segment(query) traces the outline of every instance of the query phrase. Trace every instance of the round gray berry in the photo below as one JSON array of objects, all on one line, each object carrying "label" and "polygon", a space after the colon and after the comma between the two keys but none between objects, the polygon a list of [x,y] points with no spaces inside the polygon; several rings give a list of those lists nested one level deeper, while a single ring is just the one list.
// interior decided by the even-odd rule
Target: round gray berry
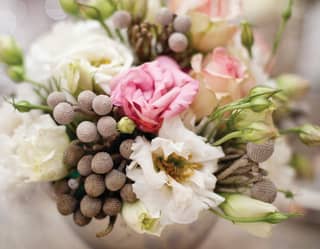
[{"label": "round gray berry", "polygon": [[81,212],[85,217],[92,218],[99,214],[101,210],[102,206],[102,203],[100,199],[90,197],[90,196],[87,195],[81,200],[80,205],[80,210]]},{"label": "round gray berry", "polygon": [[251,193],[251,197],[258,200],[269,203],[273,203],[275,201],[277,194],[277,189],[273,182],[269,180],[265,179],[261,181],[254,184],[250,191]]},{"label": "round gray berry", "polygon": [[106,176],[105,180],[105,184],[108,190],[113,191],[117,191],[121,189],[124,185],[126,181],[126,175],[123,173],[117,170],[113,170]]},{"label": "round gray berry", "polygon": [[130,159],[130,157],[132,153],[132,146],[134,142],[134,140],[130,139],[126,139],[128,140],[124,140],[121,144],[119,150],[120,150],[120,154],[126,159]]},{"label": "round gray berry", "polygon": [[188,46],[188,41],[187,37],[184,34],[176,32],[172,34],[171,34],[168,41],[170,49],[175,52],[178,53],[182,52],[186,50]]},{"label": "round gray berry", "polygon": [[91,168],[91,164],[93,157],[92,155],[87,155],[83,157],[82,157],[78,163],[77,168],[78,171],[81,176],[87,176],[91,174],[92,172]]},{"label": "round gray berry", "polygon": [[65,125],[70,123],[74,120],[75,116],[75,112],[71,104],[64,102],[63,102],[56,105],[53,111],[53,116],[55,120],[58,124]]},{"label": "round gray berry", "polygon": [[111,154],[109,154],[105,152],[99,152],[94,156],[92,161],[91,166],[92,171],[98,174],[105,174],[111,171],[113,167],[113,161],[110,155]]},{"label": "round gray berry", "polygon": [[84,110],[91,111],[92,109],[92,105],[93,101],[96,96],[97,95],[93,92],[89,90],[84,90],[86,91],[83,91],[79,94],[78,99],[77,97],[79,107]]},{"label": "round gray berry", "polygon": [[86,192],[89,196],[93,197],[97,197],[104,193],[105,191],[104,177],[99,175],[91,174],[85,179],[84,186]]},{"label": "round gray berry", "polygon": [[172,21],[174,16],[172,12],[167,8],[161,8],[157,14],[156,17],[156,21],[160,24],[164,26],[165,26],[169,25]]},{"label": "round gray berry", "polygon": [[107,198],[104,203],[103,208],[104,213],[107,215],[111,216],[115,216],[119,213],[121,212],[122,205],[121,201],[116,198]]},{"label": "round gray berry", "polygon": [[59,92],[55,91],[55,92],[50,93],[48,97],[47,98],[47,103],[49,107],[53,108],[57,106],[58,104],[66,101],[66,97],[64,93],[63,92]]},{"label": "round gray berry", "polygon": [[270,140],[271,141],[266,142],[262,144],[258,144],[254,143],[251,142],[247,144],[247,154],[250,159],[255,162],[260,163],[261,163],[269,159],[272,155],[274,151],[274,142]]},{"label": "round gray berry", "polygon": [[81,227],[88,225],[91,221],[93,219],[84,216],[81,212],[82,211],[78,210],[73,214],[73,219],[75,224]]},{"label": "round gray berry", "polygon": [[120,194],[121,197],[124,202],[133,203],[137,201],[137,197],[133,190],[133,188],[132,184],[127,184],[121,189]]},{"label": "round gray berry", "polygon": [[173,24],[174,28],[175,31],[178,32],[182,33],[186,33],[190,30],[191,26],[191,21],[189,17],[184,15],[182,15],[177,17],[176,17]]},{"label": "round gray berry", "polygon": [[79,186],[79,181],[76,179],[71,178],[71,179],[68,180],[68,185],[71,190],[77,190]]},{"label": "round gray berry", "polygon": [[53,184],[53,188],[54,192],[56,195],[57,196],[70,193],[70,188],[69,188],[67,180],[61,180],[59,181],[58,181]]},{"label": "round gray berry", "polygon": [[64,164],[65,164],[71,167],[76,167],[79,161],[83,156],[85,153],[84,149],[80,146],[75,143],[71,143],[68,147],[64,153]]},{"label": "round gray berry", "polygon": [[70,195],[65,194],[63,195],[58,196],[57,201],[57,208],[59,212],[63,215],[68,215],[72,214],[75,210],[77,206],[77,201],[74,197]]},{"label": "round gray berry", "polygon": [[102,116],[105,115],[109,114],[112,110],[113,106],[112,103],[111,98],[106,95],[100,95],[95,97],[92,103],[92,107],[95,113]]},{"label": "round gray berry", "polygon": [[112,18],[113,23],[116,28],[121,29],[128,28],[130,26],[132,18],[129,12],[122,10],[118,10],[120,11],[115,12]]},{"label": "round gray berry", "polygon": [[92,122],[88,121],[84,121],[80,123],[77,128],[76,131],[77,136],[80,141],[86,143],[90,143],[95,141],[98,140],[98,135],[97,126]]},{"label": "round gray berry", "polygon": [[104,117],[100,118],[97,124],[97,128],[100,135],[105,138],[113,137],[118,135],[117,127],[117,123],[115,119],[111,117],[107,116],[109,117]]}]

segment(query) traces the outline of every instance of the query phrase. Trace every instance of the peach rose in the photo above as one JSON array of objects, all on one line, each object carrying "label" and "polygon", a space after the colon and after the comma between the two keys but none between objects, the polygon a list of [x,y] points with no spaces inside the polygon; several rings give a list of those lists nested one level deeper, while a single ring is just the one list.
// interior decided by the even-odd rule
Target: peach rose
[{"label": "peach rose", "polygon": [[168,57],[160,57],[152,62],[144,64],[138,67],[132,68],[125,72],[115,77],[111,82],[111,97],[114,105],[122,107],[127,116],[136,122],[140,129],[146,132],[157,132],[161,126],[162,122],[165,118],[173,117],[179,114],[189,107],[193,101],[198,91],[199,83],[187,74],[181,71],[177,63]]}]

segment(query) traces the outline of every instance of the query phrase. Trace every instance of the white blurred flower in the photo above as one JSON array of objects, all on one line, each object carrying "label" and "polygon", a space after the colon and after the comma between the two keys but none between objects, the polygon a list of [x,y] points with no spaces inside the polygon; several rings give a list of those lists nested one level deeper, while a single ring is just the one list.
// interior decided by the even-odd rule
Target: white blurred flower
[{"label": "white blurred flower", "polygon": [[108,83],[111,78],[124,70],[128,69],[133,64],[133,56],[131,51],[119,42],[109,39],[104,31],[97,22],[91,21],[84,21],[75,23],[69,22],[61,22],[55,25],[52,31],[34,42],[26,58],[26,63],[27,73],[29,77],[38,81],[44,81],[53,75],[64,81],[69,80],[63,76],[66,70],[70,70],[70,65],[79,65],[76,67],[73,66],[72,70],[79,76],[79,81],[75,76],[72,81],[62,85],[70,91],[84,86],[90,87],[93,81],[101,86],[105,91],[109,91]]},{"label": "white blurred flower", "polygon": [[[246,196],[242,195],[235,194],[233,195],[228,195],[224,203],[220,207],[226,215],[237,218],[257,218],[266,216],[271,213],[278,212],[277,208],[271,204],[256,200]],[[271,233],[272,228],[272,224],[265,222],[261,222],[257,223],[235,223],[250,233],[256,236],[261,237],[268,237]]]},{"label": "white blurred flower", "polygon": [[49,115],[42,115],[34,118],[30,117],[23,119],[22,123],[15,129],[12,136],[2,133],[0,141],[0,165],[1,171],[6,172],[9,176],[12,183],[40,181],[51,181],[61,179],[69,172],[63,161],[63,155],[65,150],[69,144],[69,140],[64,127],[62,126],[57,126]]},{"label": "white blurred flower", "polygon": [[132,204],[126,203],[124,203],[121,213],[123,218],[128,226],[129,226],[138,233],[142,234],[143,233],[151,234],[160,236],[163,226],[160,225],[160,219],[159,215],[154,215],[149,212],[146,208],[141,201],[139,201]]},{"label": "white blurred flower", "polygon": [[273,182],[274,182],[278,189],[292,189],[295,176],[295,170],[290,166],[290,162],[292,157],[292,150],[286,139],[284,137],[275,140],[275,146],[273,155],[265,162],[259,165],[263,168],[268,171],[268,178]]},{"label": "white blurred flower", "polygon": [[151,143],[140,137],[137,138],[136,142],[133,146],[133,153],[131,157],[133,163],[128,167],[127,172],[128,177],[134,181],[133,188],[138,197],[152,214],[160,216],[160,222],[162,226],[175,223],[182,224],[188,224],[196,221],[201,211],[218,206],[224,199],[213,192],[216,182],[213,172],[217,169],[217,159],[223,156],[221,149],[205,143],[203,139],[184,127],[179,117],[176,117],[171,119],[165,120],[159,132],[159,136],[151,141]]}]

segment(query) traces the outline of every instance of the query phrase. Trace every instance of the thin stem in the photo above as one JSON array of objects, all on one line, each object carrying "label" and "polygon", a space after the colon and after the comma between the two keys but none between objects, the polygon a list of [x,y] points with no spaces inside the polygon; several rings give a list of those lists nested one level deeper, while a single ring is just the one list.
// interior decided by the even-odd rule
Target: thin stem
[{"label": "thin stem", "polygon": [[106,24],[102,18],[98,20],[100,21],[99,22],[101,25],[103,27],[110,38],[113,38],[112,32],[111,31],[107,24]]},{"label": "thin stem", "polygon": [[35,87],[42,89],[43,89],[47,92],[49,93],[50,92],[48,88],[43,84],[33,80],[26,77],[25,76],[24,81],[34,86]]},{"label": "thin stem", "polygon": [[232,139],[234,139],[240,137],[242,133],[241,131],[236,131],[231,133],[230,133],[218,140],[212,145],[217,146],[218,146]]},{"label": "thin stem", "polygon": [[125,43],[125,39],[122,34],[120,30],[119,29],[115,29],[115,31],[117,35],[122,43]]}]

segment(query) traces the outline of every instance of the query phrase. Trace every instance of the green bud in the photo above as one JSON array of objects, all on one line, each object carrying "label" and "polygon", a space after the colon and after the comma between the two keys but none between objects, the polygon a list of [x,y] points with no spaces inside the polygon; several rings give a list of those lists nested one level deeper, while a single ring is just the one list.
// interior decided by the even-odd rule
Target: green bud
[{"label": "green bud", "polygon": [[249,93],[249,97],[255,97],[264,95],[266,97],[270,97],[278,92],[280,90],[265,86],[257,86],[253,88],[252,88]]},{"label": "green bud", "polygon": [[24,101],[14,102],[12,103],[13,107],[20,112],[24,113],[27,112],[31,112],[29,111],[33,110],[32,105],[29,101],[23,100]]},{"label": "green bud", "polygon": [[278,224],[289,219],[290,218],[296,216],[295,214],[286,214],[279,212],[275,212],[271,213],[265,217],[265,221],[271,224]]},{"label": "green bud", "polygon": [[85,18],[97,20],[100,19],[104,20],[111,16],[115,11],[116,10],[116,6],[112,1],[108,0],[91,0],[86,3],[86,5],[82,4],[79,4],[81,12],[84,16]]},{"label": "green bud", "polygon": [[298,176],[304,179],[313,179],[314,177],[314,169],[308,157],[305,156],[300,154],[294,154],[291,159],[290,164],[294,169],[297,172]]},{"label": "green bud", "polygon": [[72,15],[78,15],[79,11],[79,7],[76,1],[77,0],[59,0],[60,4],[60,5],[65,12]]},{"label": "green bud", "polygon": [[274,126],[270,126],[263,122],[255,122],[251,124],[248,127],[241,130],[241,135],[240,139],[241,139],[245,142],[249,142],[262,143],[266,142],[269,140],[274,139],[278,136],[278,132]]},{"label": "green bud", "polygon": [[245,21],[241,23],[241,41],[243,46],[247,49],[250,56],[251,58],[252,56],[252,49],[254,42],[254,37],[251,25],[247,22]]},{"label": "green bud", "polygon": [[285,74],[280,76],[275,80],[279,89],[281,89],[283,94],[287,97],[291,99],[298,99],[304,96],[307,92],[308,91],[310,86],[308,81],[302,78],[297,75],[291,74]]},{"label": "green bud", "polygon": [[118,123],[117,126],[118,130],[122,133],[128,134],[132,134],[135,130],[136,126],[134,122],[135,121],[133,121],[127,117],[123,117]]},{"label": "green bud", "polygon": [[259,97],[255,97],[251,98],[250,103],[252,105],[251,109],[255,112],[261,112],[267,109],[271,106],[272,106],[272,102],[267,99],[266,97],[262,96],[257,96]]},{"label": "green bud", "polygon": [[284,21],[288,21],[291,18],[292,14],[293,2],[294,2],[293,0],[289,0],[288,5],[288,7],[283,11],[282,16],[282,17]]},{"label": "green bud", "polygon": [[23,66],[12,66],[8,67],[7,73],[11,80],[12,79],[14,81],[18,83],[24,81],[25,73]]},{"label": "green bud", "polygon": [[10,36],[0,36],[0,61],[8,65],[22,65],[23,63],[23,56],[22,51],[18,46],[15,40]]},{"label": "green bud", "polygon": [[301,141],[305,144],[309,146],[320,146],[320,127],[315,125],[307,124],[306,124],[297,129],[296,133],[297,132]]}]

